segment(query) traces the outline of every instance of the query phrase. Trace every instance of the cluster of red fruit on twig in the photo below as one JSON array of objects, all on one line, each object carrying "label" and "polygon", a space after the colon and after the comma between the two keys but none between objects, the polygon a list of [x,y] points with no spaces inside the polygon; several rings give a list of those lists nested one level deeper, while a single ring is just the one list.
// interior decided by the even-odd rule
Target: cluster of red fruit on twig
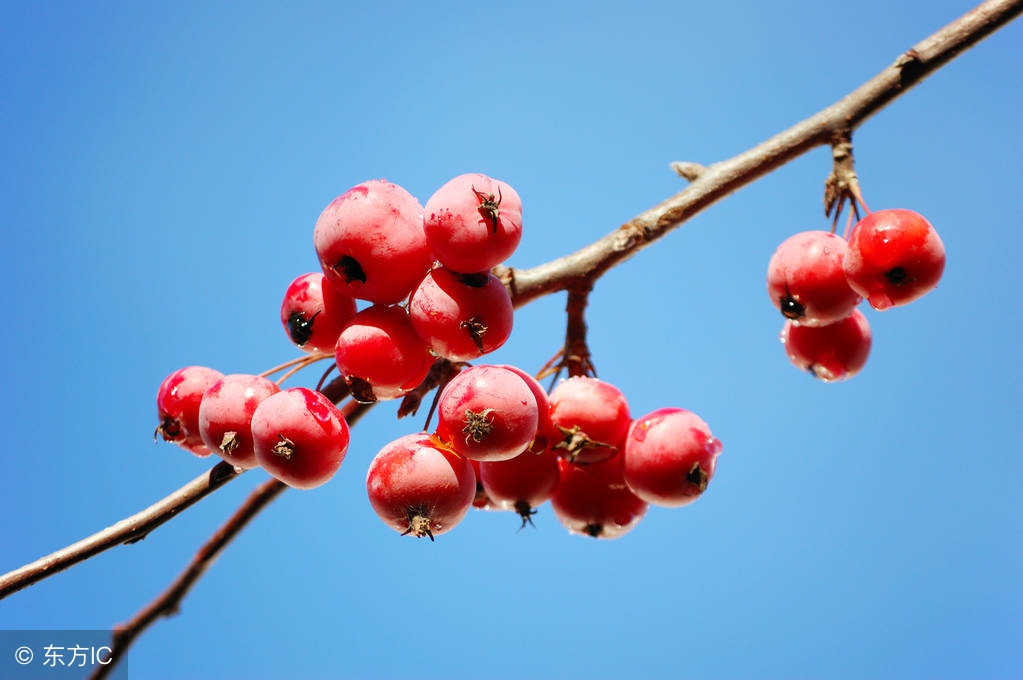
[{"label": "cluster of red fruit on twig", "polygon": [[[159,435],[202,457],[214,453],[240,469],[260,467],[288,486],[313,489],[334,476],[348,451],[350,435],[345,413],[318,389],[279,387],[296,370],[330,357],[354,404],[404,398],[399,415],[415,412],[424,393],[439,387],[428,421],[437,414],[437,429],[406,435],[385,446],[371,462],[366,480],[370,503],[383,521],[404,535],[435,537],[453,528],[473,506],[516,511],[525,525],[548,498],[558,519],[573,532],[601,538],[619,537],[637,524],[650,503],[673,507],[687,504],[702,494],[713,475],[721,445],[701,419],[682,409],[662,409],[633,421],[625,397],[614,385],[578,374],[561,382],[548,394],[533,376],[513,366],[468,364],[503,345],[512,330],[513,305],[507,289],[490,271],[512,254],[521,239],[522,209],[518,194],[507,184],[480,174],[457,176],[438,190],[423,207],[401,186],[381,180],[360,183],[327,205],[314,226],[314,243],[322,271],[299,276],[286,288],[280,318],[289,338],[308,354],[261,375],[224,375],[211,368],[190,365],[167,376],[158,392]],[[275,382],[267,376],[283,369],[291,369]]]},{"label": "cluster of red fruit on twig", "polygon": [[875,310],[881,311],[912,302],[935,288],[944,270],[945,250],[940,238],[930,223],[918,213],[903,209],[890,209],[869,213],[855,224],[846,239],[830,231],[805,231],[788,238],[777,248],[768,265],[767,286],[770,298],[786,319],[780,336],[791,363],[826,382],[848,379],[860,371],[865,364],[871,347],[872,335],[866,316],[856,308],[864,297]]}]

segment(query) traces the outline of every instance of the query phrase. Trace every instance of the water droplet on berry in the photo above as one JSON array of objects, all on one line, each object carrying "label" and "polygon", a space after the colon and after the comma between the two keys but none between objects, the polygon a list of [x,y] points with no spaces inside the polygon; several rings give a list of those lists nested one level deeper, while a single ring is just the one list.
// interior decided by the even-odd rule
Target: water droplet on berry
[{"label": "water droplet on berry", "polygon": [[723,445],[721,441],[715,437],[711,436],[706,442],[705,447],[706,452],[714,456],[720,454],[723,449]]}]

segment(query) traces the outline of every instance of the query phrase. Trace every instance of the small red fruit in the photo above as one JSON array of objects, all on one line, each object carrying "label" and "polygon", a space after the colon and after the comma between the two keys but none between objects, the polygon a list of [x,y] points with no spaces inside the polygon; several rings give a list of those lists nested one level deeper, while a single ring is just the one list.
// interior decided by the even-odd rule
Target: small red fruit
[{"label": "small red fruit", "polygon": [[573,533],[604,539],[620,537],[635,527],[646,512],[648,504],[629,490],[623,478],[622,455],[609,460],[587,465],[576,465],[563,459],[559,459],[560,475],[558,485],[551,499],[552,508],[561,523]]},{"label": "small red fruit", "polygon": [[425,342],[414,332],[404,307],[374,305],[359,312],[342,331],[335,346],[335,359],[341,375],[350,387],[354,398],[363,403],[394,399],[415,388],[427,375],[434,361]]},{"label": "small red fruit", "polygon": [[631,421],[628,404],[622,392],[613,385],[596,378],[579,376],[569,378],[558,384],[549,395],[551,421],[560,433],[561,439],[553,444],[555,452],[570,461],[582,464],[603,461],[616,455],[623,444]]},{"label": "small red fruit", "polygon": [[301,349],[310,352],[333,353],[339,333],[357,312],[355,299],[340,292],[326,281],[323,273],[317,272],[298,276],[286,290],[281,308],[281,321],[292,342]]},{"label": "small red fruit", "polygon": [[158,417],[160,422],[153,436],[160,435],[166,441],[172,442],[200,457],[209,456],[213,451],[203,442],[199,425],[199,411],[202,398],[207,389],[224,376],[222,373],[211,368],[200,366],[189,366],[177,370],[165,378],[158,389],[157,397]]},{"label": "small red fruit", "polygon": [[914,211],[903,209],[890,209],[871,213],[854,225],[849,237],[849,251],[845,259],[844,269],[849,284],[856,292],[865,297],[873,308],[880,311],[916,300],[936,287],[942,275],[946,260],[945,248],[938,234],[926,219]]},{"label": "small red fruit", "polygon": [[427,536],[431,539],[450,530],[461,521],[472,505],[476,492],[476,479],[471,462],[446,448],[434,438],[422,433],[403,436],[386,445],[372,460],[367,476],[367,492],[371,505],[382,520],[402,535]]},{"label": "small red fruit", "polygon": [[434,193],[427,202],[424,211],[424,229],[431,248],[437,258],[444,266],[461,273],[485,272],[506,259],[513,253],[520,241],[522,232],[522,207],[520,197],[510,185],[481,174],[464,174],[452,179]]},{"label": "small red fruit", "polygon": [[339,290],[354,298],[380,304],[396,303],[404,299],[433,263],[434,259],[423,229],[423,210],[416,199],[400,186],[383,180],[371,180],[353,187],[329,204],[317,220],[314,231],[314,245],[325,276]]},{"label": "small red fruit", "polygon": [[539,417],[536,401],[528,384],[516,373],[500,366],[480,365],[467,368],[452,379],[441,391],[437,405],[438,417],[437,437],[462,456],[481,461],[506,460],[515,457],[530,447],[536,434]]},{"label": "small red fruit", "polygon": [[514,309],[508,291],[496,276],[488,273],[470,274],[458,274],[442,266],[432,270],[419,284],[412,294],[409,305],[409,315],[416,333],[428,343],[435,354],[456,361],[469,361],[500,348],[510,336],[513,327]]},{"label": "small red fruit", "polygon": [[321,393],[302,387],[295,387],[274,394],[265,399],[255,410],[251,424],[256,459],[269,474],[291,487],[303,489],[315,488],[327,482],[338,470],[346,455],[350,440],[350,433],[346,420],[338,408]]},{"label": "small red fruit", "polygon": [[558,484],[560,474],[558,462],[559,458],[550,450],[538,454],[527,451],[509,460],[497,461],[487,461],[480,463],[480,475],[484,489],[488,497],[503,509],[516,511],[522,519],[522,527],[528,522],[532,524],[532,515],[536,514],[536,508],[550,498]]},{"label": "small red fruit", "polygon": [[787,320],[780,336],[789,359],[798,368],[807,370],[817,378],[825,382],[845,380],[851,378],[863,368],[870,352],[872,336],[869,324],[865,316],[857,308],[849,317],[830,325],[818,327],[798,326]]},{"label": "small red fruit", "polygon": [[235,374],[225,376],[212,385],[204,394],[199,408],[199,429],[205,445],[229,463],[242,468],[253,468],[259,465],[255,455],[251,429],[252,416],[259,404],[268,397],[280,391],[279,387],[272,381],[264,377],[254,375]]},{"label": "small red fruit", "polygon": [[862,298],[848,284],[843,266],[849,245],[842,237],[827,231],[806,231],[791,236],[778,246],[768,265],[767,280],[768,293],[772,301],[785,317],[800,325],[819,326],[835,322],[849,315]]},{"label": "small red fruit", "polygon": [[691,412],[680,408],[662,408],[634,421],[631,425],[624,449],[624,479],[632,492],[649,503],[667,507],[679,507],[692,502],[702,494],[714,475],[716,459],[722,449],[721,442],[711,435],[709,426],[700,418]]}]

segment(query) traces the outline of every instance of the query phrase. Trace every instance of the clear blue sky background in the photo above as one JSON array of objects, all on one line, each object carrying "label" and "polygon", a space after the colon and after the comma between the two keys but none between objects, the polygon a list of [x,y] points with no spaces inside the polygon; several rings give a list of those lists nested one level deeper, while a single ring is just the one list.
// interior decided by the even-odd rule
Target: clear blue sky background
[{"label": "clear blue sky background", "polygon": [[[625,390],[635,417],[666,405],[696,410],[725,444],[717,475],[704,499],[683,510],[652,509],[631,535],[607,543],[568,535],[545,506],[527,531],[513,515],[476,512],[434,544],[399,537],[376,518],[365,497],[365,468],[380,445],[421,425],[395,419],[392,405],[380,407],[355,428],[351,451],[337,478],[318,491],[285,493],[217,561],[174,618],[158,622],[130,652],[130,678],[1005,678],[1023,675],[1021,307],[1023,24],[1016,23],[977,46],[865,124],[855,137],[859,173],[871,208],[907,207],[932,219],[949,251],[940,289],[906,309],[868,314],[876,340],[867,368],[850,383],[822,385],[789,365],[776,338],[782,321],[765,295],[765,266],[776,245],[795,231],[825,227],[820,201],[830,153],[819,148],[718,204],[599,281],[588,317],[598,372]],[[899,53],[968,9],[970,2],[787,2],[769,3],[127,3],[5,3],[0,28],[0,198],[4,331],[0,362],[4,473],[0,479],[0,572],[12,569],[134,513],[211,466],[153,438],[156,387],[167,373],[194,362],[229,372],[258,372],[295,355],[278,321],[279,300],[291,278],[316,268],[311,229],[322,207],[352,184],[380,176],[401,183],[422,201],[456,173],[482,171],[515,185],[525,205],[525,237],[511,265],[533,266],[581,247],[685,186],[668,162],[724,160],[824,107],[889,65]],[[104,629],[131,616],[180,571],[200,544],[266,476],[258,470],[244,475],[136,545],[121,547],[0,602],[0,628]],[[560,294],[522,308],[510,343],[491,358],[535,371],[556,351],[564,333]],[[315,384],[315,369],[294,384]]]}]

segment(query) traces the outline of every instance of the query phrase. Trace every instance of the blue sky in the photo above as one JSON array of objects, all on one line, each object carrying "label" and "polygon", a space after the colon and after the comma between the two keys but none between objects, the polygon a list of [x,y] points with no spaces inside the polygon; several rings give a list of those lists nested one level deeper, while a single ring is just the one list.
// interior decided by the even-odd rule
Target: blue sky
[{"label": "blue sky", "polygon": [[[216,562],[174,618],[158,622],[131,650],[131,678],[620,678],[1003,678],[1023,674],[1023,464],[1020,268],[1023,24],[1015,23],[971,50],[863,125],[855,135],[857,168],[871,208],[908,207],[928,216],[945,241],[949,262],[939,289],[907,308],[868,314],[875,342],[866,369],[849,383],[822,385],[789,365],[776,338],[783,321],[766,297],[764,276],[773,248],[793,232],[826,227],[820,203],[830,153],[817,149],[716,205],[599,280],[589,308],[590,344],[599,375],[622,388],[636,417],[666,405],[700,413],[725,446],[706,496],[687,509],[652,509],[628,537],[603,543],[566,534],[546,506],[525,531],[513,514],[475,513],[435,543],[402,539],[376,519],[365,497],[365,469],[383,443],[420,427],[381,405],[353,429],[353,444],[339,475],[321,490],[285,492]],[[131,514],[202,473],[211,464],[153,440],[156,388],[165,375],[185,364],[205,364],[229,372],[258,372],[295,356],[278,319],[280,297],[293,277],[316,268],[311,229],[322,208],[351,185],[378,176],[400,183],[422,201],[457,173],[483,172],[513,184],[523,199],[525,235],[510,265],[533,266],[587,244],[685,186],[667,167],[674,159],[709,163],[730,157],[835,101],[892,62],[898,54],[969,8],[969,2],[790,2],[772,3],[451,3],[438,7],[423,3],[6,3],[0,25],[0,198],[4,260],[0,274],[8,325],[0,340],[5,471],[0,490],[0,572],[15,568]],[[0,629],[104,629],[133,615],[182,569],[199,545],[266,476],[258,470],[242,476],[136,545],[120,547],[0,602]],[[557,350],[565,331],[562,294],[520,309],[512,339],[491,359],[535,371]],[[317,369],[291,384],[315,384]]]}]

